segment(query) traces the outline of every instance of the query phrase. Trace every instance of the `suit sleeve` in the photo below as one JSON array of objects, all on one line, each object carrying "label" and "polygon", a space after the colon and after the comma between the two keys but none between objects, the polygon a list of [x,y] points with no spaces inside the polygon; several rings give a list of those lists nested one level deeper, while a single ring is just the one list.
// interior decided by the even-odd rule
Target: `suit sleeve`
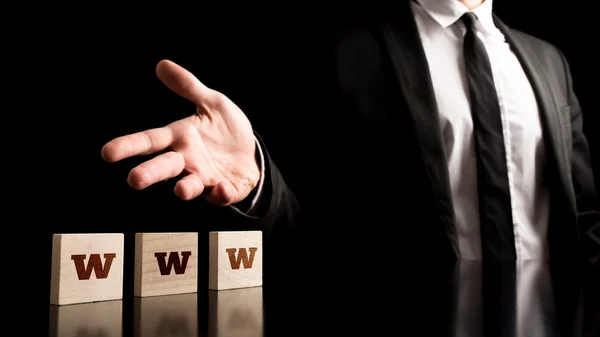
[{"label": "suit sleeve", "polygon": [[232,227],[226,230],[259,230],[263,232],[263,247],[265,259],[264,263],[265,283],[269,273],[274,277],[284,276],[292,270],[285,270],[284,266],[290,266],[288,262],[296,259],[298,252],[298,228],[300,220],[300,205],[296,197],[287,184],[283,176],[268,153],[266,146],[259,135],[255,133],[260,156],[262,181],[254,191],[255,195],[250,195],[243,203],[227,208],[229,215],[227,220]]},{"label": "suit sleeve", "polygon": [[582,241],[582,247],[586,256],[592,258],[592,263],[597,264],[600,260],[600,217],[599,202],[594,180],[594,176],[588,142],[583,131],[583,118],[581,108],[578,99],[574,93],[572,79],[569,65],[565,57],[561,54],[567,80],[568,97],[571,114],[572,142],[572,178],[576,199],[577,215]]}]

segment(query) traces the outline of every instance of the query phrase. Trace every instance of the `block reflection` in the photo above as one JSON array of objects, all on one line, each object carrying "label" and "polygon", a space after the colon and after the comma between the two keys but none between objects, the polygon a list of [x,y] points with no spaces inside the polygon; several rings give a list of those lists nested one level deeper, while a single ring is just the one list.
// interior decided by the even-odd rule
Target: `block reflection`
[{"label": "block reflection", "polygon": [[50,337],[87,337],[91,336],[104,337],[122,337],[122,300],[99,302],[58,306],[50,305]]},{"label": "block reflection", "polygon": [[263,310],[263,287],[253,287],[249,288],[215,291],[209,290],[208,297],[209,313],[208,322],[208,337],[254,337],[263,336],[264,331]]},{"label": "block reflection", "polygon": [[190,337],[198,336],[198,324],[197,293],[190,294],[170,295],[151,297],[134,297],[134,319],[133,324],[134,336],[139,337],[165,337],[169,336]]}]

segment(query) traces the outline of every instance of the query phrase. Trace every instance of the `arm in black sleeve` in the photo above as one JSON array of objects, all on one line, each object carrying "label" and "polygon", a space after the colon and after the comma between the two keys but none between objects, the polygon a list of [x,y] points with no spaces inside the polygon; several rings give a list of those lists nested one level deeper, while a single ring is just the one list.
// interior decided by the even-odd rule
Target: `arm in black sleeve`
[{"label": "arm in black sleeve", "polygon": [[286,270],[285,266],[290,266],[297,257],[298,245],[298,229],[300,218],[300,205],[296,197],[286,183],[283,176],[270,156],[264,143],[258,134],[255,134],[257,142],[257,159],[261,165],[261,180],[251,195],[239,204],[231,205],[229,209],[233,215],[235,223],[242,223],[241,228],[247,230],[259,230],[263,232],[263,243],[265,255],[264,273],[275,273],[282,275],[292,270]]},{"label": "arm in black sleeve", "polygon": [[599,202],[595,185],[588,142],[583,131],[583,118],[581,108],[573,89],[572,79],[568,63],[563,55],[561,54],[566,73],[569,104],[571,115],[572,145],[573,156],[572,157],[572,180],[576,198],[577,208],[577,217],[582,240],[582,247],[586,256],[591,259],[594,264],[600,263],[600,217]]}]

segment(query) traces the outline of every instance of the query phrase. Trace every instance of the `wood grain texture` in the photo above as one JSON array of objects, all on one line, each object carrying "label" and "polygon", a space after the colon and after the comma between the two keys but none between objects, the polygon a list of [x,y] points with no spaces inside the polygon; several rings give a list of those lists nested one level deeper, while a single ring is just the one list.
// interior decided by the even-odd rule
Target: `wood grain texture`
[{"label": "wood grain texture", "polygon": [[123,293],[123,271],[124,235],[120,233],[99,233],[95,234],[53,234],[51,277],[50,304],[57,305],[62,305],[122,299]]},{"label": "wood grain texture", "polygon": [[136,233],[135,242],[134,296],[142,297],[194,293],[198,290],[198,233],[191,232],[189,233]]},{"label": "wood grain texture", "polygon": [[113,337],[122,337],[122,300],[113,300],[93,303],[87,303],[64,306],[50,306],[49,333],[49,337],[81,337],[90,336]]},{"label": "wood grain texture", "polygon": [[240,336],[241,337],[259,337],[263,336],[264,330],[263,297],[263,287],[253,287],[220,291],[209,290],[208,299],[209,304],[208,319],[208,337]]},{"label": "wood grain texture", "polygon": [[209,232],[209,290],[222,290],[262,286],[263,278],[262,231],[222,231],[222,232]]},{"label": "wood grain texture", "polygon": [[133,328],[134,336],[171,337],[169,336],[192,337],[199,336],[197,294],[192,294],[184,294],[163,296],[147,297],[135,297],[134,300]]}]

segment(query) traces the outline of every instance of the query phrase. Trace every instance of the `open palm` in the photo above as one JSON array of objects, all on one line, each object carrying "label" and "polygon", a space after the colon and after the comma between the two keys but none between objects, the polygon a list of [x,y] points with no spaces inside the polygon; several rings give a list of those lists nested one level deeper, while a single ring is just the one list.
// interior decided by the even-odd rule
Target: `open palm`
[{"label": "open palm", "polygon": [[224,95],[205,86],[193,74],[171,61],[163,60],[157,65],[156,72],[158,77],[167,87],[196,105],[196,114],[162,127],[148,130],[116,138],[105,144],[102,149],[102,156],[106,161],[114,162],[138,155],[148,155],[167,150],[132,169],[128,177],[128,184],[135,189],[143,189],[153,184],[185,174],[183,178],[176,183],[175,194],[183,200],[190,200],[202,195],[212,204],[223,206],[238,202],[246,198],[258,182],[260,174],[255,157],[256,145],[251,124],[241,109]]}]

